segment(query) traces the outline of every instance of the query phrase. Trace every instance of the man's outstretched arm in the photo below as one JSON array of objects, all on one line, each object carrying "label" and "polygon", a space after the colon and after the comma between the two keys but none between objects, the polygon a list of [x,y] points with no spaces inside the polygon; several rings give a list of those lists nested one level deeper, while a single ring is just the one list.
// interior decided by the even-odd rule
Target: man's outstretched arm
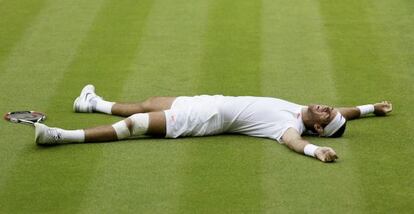
[{"label": "man's outstretched arm", "polygon": [[348,120],[351,120],[356,119],[368,114],[373,113],[377,116],[384,116],[392,111],[392,103],[391,103],[387,101],[381,101],[383,102],[354,107],[340,107],[336,109]]},{"label": "man's outstretched arm", "polygon": [[309,156],[315,157],[323,162],[332,162],[339,158],[338,157],[333,149],[329,147],[319,147],[309,143],[308,141],[304,140],[301,136],[295,129],[291,128],[290,128],[283,134],[282,139],[285,145],[292,150],[296,152],[301,154],[305,154]]}]

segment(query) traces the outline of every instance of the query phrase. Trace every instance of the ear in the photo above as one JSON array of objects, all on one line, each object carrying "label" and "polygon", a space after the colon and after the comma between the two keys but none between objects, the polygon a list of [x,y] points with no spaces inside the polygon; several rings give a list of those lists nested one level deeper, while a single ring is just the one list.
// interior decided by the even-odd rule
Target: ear
[{"label": "ear", "polygon": [[320,136],[322,136],[324,131],[324,130],[321,125],[316,123],[315,125],[314,123],[314,128],[317,132],[319,135]]}]

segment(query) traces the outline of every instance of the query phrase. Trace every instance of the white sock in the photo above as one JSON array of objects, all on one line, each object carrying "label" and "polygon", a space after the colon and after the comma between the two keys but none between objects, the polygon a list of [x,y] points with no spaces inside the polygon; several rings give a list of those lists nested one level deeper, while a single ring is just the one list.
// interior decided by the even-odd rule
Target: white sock
[{"label": "white sock", "polygon": [[116,103],[114,102],[109,102],[99,98],[94,100],[96,103],[97,104],[93,105],[93,110],[99,112],[100,112],[108,114],[112,114],[112,106]]},{"label": "white sock", "polygon": [[85,134],[84,130],[81,129],[77,130],[68,130],[60,129],[61,139],[64,142],[69,142],[67,143],[73,142],[77,142],[79,143],[84,142],[85,138]]}]

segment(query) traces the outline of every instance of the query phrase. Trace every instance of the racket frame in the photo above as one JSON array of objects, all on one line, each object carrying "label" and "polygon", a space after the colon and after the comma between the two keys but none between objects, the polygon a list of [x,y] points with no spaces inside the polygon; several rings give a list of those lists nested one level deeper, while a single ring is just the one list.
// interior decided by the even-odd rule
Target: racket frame
[{"label": "racket frame", "polygon": [[[13,112],[9,112],[4,115],[4,119],[8,121],[16,123],[20,123],[29,125],[33,125],[36,123],[38,123],[43,121],[46,119],[46,115],[43,113],[35,111],[11,111]],[[36,120],[29,120],[16,118],[11,115],[15,114],[19,114],[17,113],[28,113],[33,115],[33,114],[41,116]]]}]

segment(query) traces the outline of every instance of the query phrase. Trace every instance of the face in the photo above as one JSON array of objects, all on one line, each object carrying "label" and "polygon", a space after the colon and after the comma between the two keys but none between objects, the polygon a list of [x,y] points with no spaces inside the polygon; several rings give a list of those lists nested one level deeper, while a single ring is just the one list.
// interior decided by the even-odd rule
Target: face
[{"label": "face", "polygon": [[336,110],[332,107],[324,105],[321,105],[313,104],[308,106],[308,112],[310,116],[310,118],[314,124],[318,124],[322,127],[326,127],[329,123],[329,122],[333,120],[337,113],[337,110]]}]

